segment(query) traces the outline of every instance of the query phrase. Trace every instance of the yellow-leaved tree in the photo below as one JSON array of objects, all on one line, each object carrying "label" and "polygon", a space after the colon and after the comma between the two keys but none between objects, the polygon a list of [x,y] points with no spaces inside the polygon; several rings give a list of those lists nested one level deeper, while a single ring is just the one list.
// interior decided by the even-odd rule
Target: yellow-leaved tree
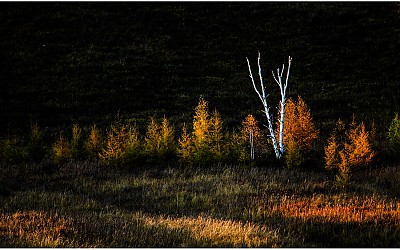
[{"label": "yellow-leaved tree", "polygon": [[195,114],[193,120],[193,142],[196,149],[197,150],[201,150],[207,143],[207,142],[209,135],[211,126],[211,122],[209,116],[208,107],[208,103],[209,102],[205,101],[201,96],[199,102],[195,110]]},{"label": "yellow-leaved tree", "polygon": [[116,164],[125,162],[130,161],[135,159],[139,156],[140,150],[140,146],[139,133],[135,126],[122,125],[120,122],[116,122],[116,123],[112,125],[110,130],[108,131],[107,136],[104,147],[99,154],[100,159],[104,160],[108,164]]},{"label": "yellow-leaved tree", "polygon": [[178,143],[179,145],[177,149],[178,156],[179,156],[182,161],[186,162],[190,162],[192,158],[193,154],[193,150],[194,150],[191,138],[187,131],[187,129],[186,124],[184,124],[182,129],[182,133],[180,138],[178,139]]},{"label": "yellow-leaved tree", "polygon": [[125,154],[125,143],[127,135],[126,128],[125,126],[118,127],[117,125],[112,125],[110,130],[107,133],[107,138],[104,147],[100,153],[99,154],[100,159],[104,160],[107,164],[112,164],[120,162],[123,158]]},{"label": "yellow-leaved tree", "polygon": [[150,122],[147,127],[147,130],[146,135],[144,139],[145,141],[144,149],[147,155],[151,157],[156,157],[158,154],[159,149],[160,151],[161,140],[161,136],[159,132],[159,126],[153,117],[152,117]]},{"label": "yellow-leaved tree", "polygon": [[147,155],[154,159],[161,158],[165,158],[171,156],[175,153],[174,134],[174,129],[169,123],[166,117],[164,117],[161,124],[157,123],[153,117],[148,126],[145,138],[145,143],[144,148]]},{"label": "yellow-leaved tree", "polygon": [[52,147],[53,155],[55,160],[60,163],[63,162],[72,158],[72,153],[71,146],[68,140],[61,134],[60,135],[56,142],[54,143]]},{"label": "yellow-leaved tree", "polygon": [[181,137],[179,140],[178,154],[182,160],[192,162],[201,162],[203,163],[213,161],[219,161],[222,159],[223,143],[223,134],[222,121],[218,112],[214,111],[211,117],[208,110],[208,102],[204,100],[204,98],[200,97],[198,104],[195,109],[195,114],[193,118],[193,130],[190,136],[185,125],[183,128]]},{"label": "yellow-leaved tree", "polygon": [[209,148],[210,152],[216,162],[222,160],[223,139],[223,135],[222,128],[223,123],[218,112],[215,110],[211,118],[211,125],[209,137]]},{"label": "yellow-leaved tree", "polygon": [[289,168],[296,167],[304,163],[305,159],[312,149],[314,141],[319,137],[319,131],[315,127],[312,119],[310,111],[307,105],[299,95],[297,101],[289,99],[286,104],[284,125],[283,142],[285,149],[285,160],[286,164]]}]

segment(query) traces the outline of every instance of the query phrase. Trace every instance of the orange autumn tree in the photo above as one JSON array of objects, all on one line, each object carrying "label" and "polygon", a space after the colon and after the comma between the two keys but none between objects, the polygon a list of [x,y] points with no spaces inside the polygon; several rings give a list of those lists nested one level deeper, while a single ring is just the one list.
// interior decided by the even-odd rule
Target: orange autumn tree
[{"label": "orange autumn tree", "polygon": [[285,158],[286,164],[289,168],[296,167],[304,163],[305,158],[308,153],[312,150],[313,146],[313,142],[317,139],[319,135],[319,131],[315,127],[311,115],[310,111],[303,99],[299,96],[296,102],[295,100],[289,99],[286,104],[285,118],[284,125],[283,142],[285,149],[286,154]]},{"label": "orange autumn tree", "polygon": [[325,148],[325,153],[326,169],[331,170],[335,170],[339,171],[336,177],[339,184],[346,185],[350,180],[351,172],[358,168],[363,167],[371,163],[375,153],[372,149],[369,138],[370,134],[366,129],[364,123],[357,125],[353,116],[353,119],[349,131],[345,131],[345,126],[341,120],[338,121],[335,129],[328,140],[328,144]]}]

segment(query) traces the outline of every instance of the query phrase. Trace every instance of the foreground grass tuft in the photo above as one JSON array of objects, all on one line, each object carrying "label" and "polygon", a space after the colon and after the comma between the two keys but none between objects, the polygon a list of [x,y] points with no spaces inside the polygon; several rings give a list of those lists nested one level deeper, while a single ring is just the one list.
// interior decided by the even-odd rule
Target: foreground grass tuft
[{"label": "foreground grass tuft", "polygon": [[74,231],[71,219],[59,216],[60,215],[50,215],[41,211],[38,212],[34,211],[25,211],[27,212],[3,213],[0,214],[0,234],[1,242],[0,246],[5,247],[63,247],[68,246],[72,243],[68,238]]}]

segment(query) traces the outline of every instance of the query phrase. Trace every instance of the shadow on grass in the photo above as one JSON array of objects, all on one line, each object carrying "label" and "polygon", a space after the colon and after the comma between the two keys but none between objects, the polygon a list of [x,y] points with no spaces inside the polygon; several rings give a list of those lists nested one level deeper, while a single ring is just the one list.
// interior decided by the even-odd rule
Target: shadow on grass
[{"label": "shadow on grass", "polygon": [[333,222],[318,222],[318,219],[306,219],[292,218],[279,215],[274,215],[264,219],[271,227],[280,229],[279,231],[283,238],[282,240],[285,247],[335,247],[341,247],[350,248],[361,247],[365,248],[376,247],[388,247],[392,248],[400,246],[400,232],[399,227],[391,223],[387,224],[383,221],[377,223],[373,222],[358,223],[354,222],[343,223]]}]

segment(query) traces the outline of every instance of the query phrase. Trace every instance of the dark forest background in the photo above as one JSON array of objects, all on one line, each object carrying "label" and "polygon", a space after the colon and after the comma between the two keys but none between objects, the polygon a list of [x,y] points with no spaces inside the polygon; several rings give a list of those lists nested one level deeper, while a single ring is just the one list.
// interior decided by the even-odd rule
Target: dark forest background
[{"label": "dark forest background", "polygon": [[263,121],[261,114],[262,107],[251,85],[246,62],[248,56],[256,70],[257,54],[260,50],[264,75],[271,106],[277,107],[279,97],[278,88],[273,81],[271,72],[286,63],[289,55],[293,57],[289,91],[291,98],[300,94],[309,106],[320,130],[331,129],[337,118],[350,119],[353,114],[367,121],[374,121],[380,130],[386,130],[395,112],[399,112],[400,82],[399,50],[400,20],[400,7],[398,3],[354,2],[287,3],[261,2],[238,3],[220,2],[184,3],[180,2],[80,3],[27,3],[0,3],[0,82],[0,134],[26,134],[33,122],[51,131],[58,131],[76,122],[84,126],[95,123],[101,126],[108,126],[118,113],[125,119],[135,120],[139,128],[145,129],[150,116],[167,117],[178,127],[191,121],[194,109],[200,96],[209,101],[211,110],[218,109],[226,125],[233,128],[250,112]]}]

